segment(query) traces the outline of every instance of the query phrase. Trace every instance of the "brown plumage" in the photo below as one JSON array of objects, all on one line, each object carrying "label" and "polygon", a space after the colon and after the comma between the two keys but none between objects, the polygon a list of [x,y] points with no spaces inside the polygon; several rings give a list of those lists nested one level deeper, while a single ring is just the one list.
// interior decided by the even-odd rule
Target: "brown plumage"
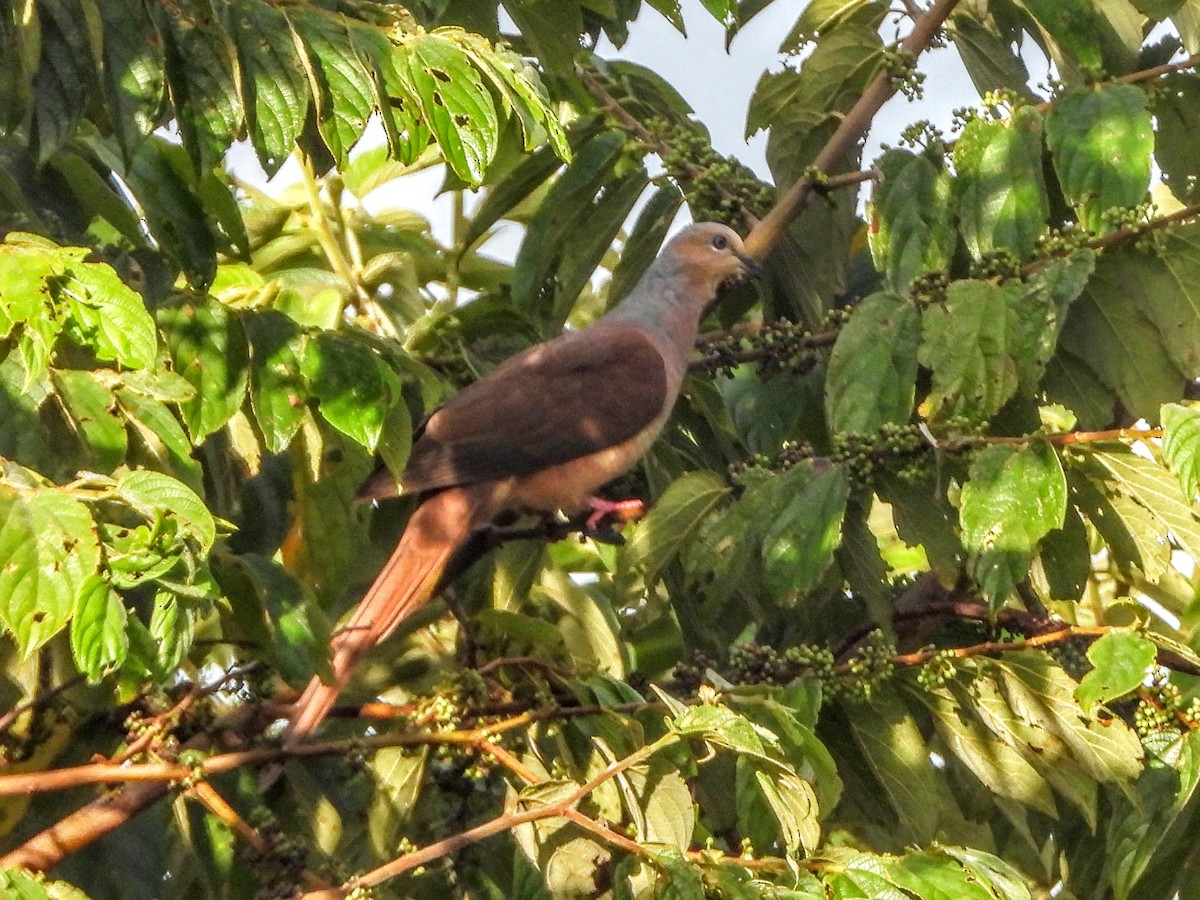
[{"label": "brown plumage", "polygon": [[[290,744],[307,736],[320,724],[360,659],[433,595],[448,560],[471,532],[506,511],[573,513],[587,508],[593,491],[632,467],[661,431],[679,393],[702,312],[723,283],[738,279],[757,265],[744,254],[740,238],[724,225],[701,223],[686,228],[670,241],[628,296],[615,309],[590,326],[525,350],[451,398],[429,418],[415,443],[400,484],[404,492],[423,495],[394,552],[344,627],[333,638],[332,682],[314,677],[296,704],[286,738]],[[395,482],[385,473],[364,485],[365,496],[380,497],[397,494]]]}]

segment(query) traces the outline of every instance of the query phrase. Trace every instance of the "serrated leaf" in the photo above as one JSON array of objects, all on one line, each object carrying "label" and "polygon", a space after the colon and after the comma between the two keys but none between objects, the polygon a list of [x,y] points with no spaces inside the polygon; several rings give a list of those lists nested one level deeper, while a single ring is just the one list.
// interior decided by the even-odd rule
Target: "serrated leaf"
[{"label": "serrated leaf", "polygon": [[374,81],[356,51],[345,21],[341,17],[316,8],[301,8],[289,8],[287,14],[298,40],[302,41],[306,51],[300,55],[300,60],[309,76],[316,112],[317,128],[339,168],[345,164],[350,150],[362,136],[375,105]]},{"label": "serrated leaf", "polygon": [[97,471],[110,472],[123,462],[128,448],[128,441],[124,420],[116,413],[116,399],[111,389],[92,371],[70,370],[55,370],[52,374],[57,396],[79,440]]},{"label": "serrated leaf", "polygon": [[1057,811],[1049,786],[1023,752],[1000,740],[976,713],[972,703],[964,701],[956,685],[913,690],[913,695],[931,710],[935,729],[945,745],[980,781],[992,793],[1018,801],[1052,818],[1057,818]]},{"label": "serrated leaf", "polygon": [[960,7],[951,15],[947,28],[947,32],[959,54],[975,88],[981,95],[997,88],[1005,88],[1031,101],[1034,96],[1028,85],[1029,73],[1022,58],[1003,37],[968,10]]},{"label": "serrated leaf", "polygon": [[888,286],[893,291],[903,292],[912,280],[923,273],[948,268],[956,243],[951,178],[942,158],[929,152],[918,154],[899,149],[890,149],[875,162],[883,174],[874,189],[869,212],[872,227],[868,232],[871,251],[877,269],[883,272]]},{"label": "serrated leaf", "polygon": [[168,44],[167,69],[173,103],[176,108],[184,145],[197,173],[206,173],[218,166],[243,125],[242,100],[237,88],[236,74],[238,70],[235,51],[227,33],[213,23],[207,23],[195,17],[177,16],[165,13],[170,39]]},{"label": "serrated leaf", "polygon": [[1045,442],[1035,442],[1026,447],[999,445],[986,448],[974,458],[967,482],[963,485],[960,514],[964,547],[971,552],[969,570],[986,594],[993,609],[1001,607],[1027,573],[1038,543],[1050,531],[1062,526],[1066,510],[1067,490],[1063,469],[1054,448]]},{"label": "serrated leaf", "polygon": [[623,558],[633,569],[642,569],[647,585],[656,582],[663,570],[709,514],[730,492],[723,479],[710,472],[691,472],[673,482],[656,501],[649,514],[637,524],[632,534],[628,536]]},{"label": "serrated leaf", "polygon": [[1166,289],[1168,300],[1162,307],[1167,316],[1174,316],[1173,332],[1188,332],[1192,324],[1168,309],[1178,303],[1172,276],[1162,272],[1162,264],[1147,259],[1136,251],[1114,249],[1104,254],[1080,297],[1071,308],[1061,336],[1061,345],[1096,373],[1104,384],[1116,393],[1128,415],[1154,417],[1162,404],[1180,397],[1185,375],[1173,360],[1165,334],[1148,319],[1145,310],[1159,301],[1146,295]]},{"label": "serrated leaf", "polygon": [[167,475],[147,470],[136,470],[118,478],[115,490],[120,497],[152,521],[163,514],[175,517],[184,530],[198,541],[203,552],[210,550],[216,538],[216,526],[214,518],[199,496],[183,483]]},{"label": "serrated leaf", "polygon": [[242,405],[248,385],[249,350],[242,324],[225,306],[211,299],[193,303],[181,303],[159,309],[158,317],[174,362],[174,370],[188,380],[197,391],[194,398],[179,405],[194,443],[224,425]]},{"label": "serrated leaf", "polygon": [[399,51],[394,59],[395,71],[418,104],[423,121],[433,133],[445,159],[458,177],[470,185],[480,185],[499,144],[499,119],[494,102],[479,72],[452,39],[452,31],[439,30],[434,32],[407,34],[402,37]]},{"label": "serrated leaf", "polygon": [[76,608],[88,578],[96,573],[100,562],[100,547],[91,513],[86,506],[64,493],[51,489],[25,492],[0,484],[0,620],[14,639],[21,655],[26,658],[63,628]]},{"label": "serrated leaf", "polygon": [[899,295],[881,292],[869,296],[859,304],[849,322],[840,332],[829,359],[825,393],[826,414],[832,431],[874,435],[883,425],[907,422],[912,414],[917,373],[917,357],[921,339],[921,316],[915,305]]},{"label": "serrated leaf", "polygon": [[1168,465],[1178,478],[1185,498],[1194,499],[1200,479],[1200,408],[1171,403],[1161,407],[1161,421],[1164,429],[1162,445],[1163,456]]},{"label": "serrated leaf", "polygon": [[1075,208],[1083,225],[1096,233],[1104,233],[1120,226],[1103,221],[1102,212],[1113,207],[1129,207],[1141,202],[1149,185],[1153,136],[1145,91],[1134,85],[1106,83],[1091,89],[1072,91],[1057,99],[1046,119],[1046,139],[1060,183],[1067,198]]},{"label": "serrated leaf", "polygon": [[80,0],[48,0],[39,4],[41,26],[39,36],[41,60],[34,78],[34,104],[33,127],[39,163],[43,163],[73,135],[98,82],[91,36],[96,34],[99,15],[94,5]]},{"label": "serrated leaf", "polygon": [[303,129],[310,99],[310,92],[287,18],[272,6],[253,0],[237,0],[228,7],[229,30],[236,43],[241,72],[241,86],[250,134],[258,159],[268,175],[274,175],[289,157]]},{"label": "serrated leaf", "polygon": [[944,304],[930,307],[922,315],[922,341],[919,354],[921,364],[932,370],[932,386],[927,403],[929,418],[965,416],[974,421],[984,421],[1000,410],[1017,392],[1019,381],[1014,329],[1018,327],[1022,290],[1019,284],[998,285],[978,280],[961,280],[951,284]]},{"label": "serrated leaf", "polygon": [[582,231],[591,214],[596,196],[611,178],[613,170],[621,159],[626,145],[625,135],[612,131],[606,131],[589,141],[578,153],[560,177],[554,182],[530,223],[518,253],[512,290],[514,304],[519,308],[534,310],[544,307],[538,303],[561,260],[568,241]]},{"label": "serrated leaf", "polygon": [[1024,259],[1033,254],[1037,239],[1046,231],[1049,206],[1042,170],[1041,114],[1034,107],[1024,106],[1017,109],[1010,121],[1000,122],[979,118],[968,123],[953,150],[959,206],[960,231],[969,252],[975,260],[996,251],[1009,251]]},{"label": "serrated leaf", "polygon": [[70,301],[70,311],[99,359],[117,361],[120,365],[134,369],[152,366],[157,356],[157,330],[141,296],[122,282],[109,265],[80,263],[71,267],[59,288]]},{"label": "serrated leaf", "polygon": [[243,318],[251,352],[250,387],[251,406],[269,452],[283,453],[301,427],[307,406],[308,388],[302,373],[301,358],[303,351],[302,332],[293,319],[275,310],[266,310]]},{"label": "serrated leaf", "polygon": [[1031,725],[1053,734],[1065,744],[1074,760],[1093,779],[1102,783],[1127,782],[1137,777],[1141,770],[1142,748],[1134,732],[1119,718],[1107,719],[1103,722],[1083,716],[1074,698],[1075,682],[1056,664],[1045,655],[1034,651],[1006,654],[1002,661],[989,661],[988,667],[997,673],[1004,694],[1013,711]]},{"label": "serrated leaf", "polygon": [[1128,447],[1113,446],[1110,451],[1093,450],[1087,455],[1110,473],[1118,490],[1144,507],[1163,528],[1168,530],[1185,550],[1196,558],[1200,558],[1200,527],[1188,498],[1183,496],[1176,481],[1167,470],[1155,462],[1133,453]]},{"label": "serrated leaf", "polygon": [[111,671],[124,665],[129,645],[126,629],[127,614],[120,597],[100,575],[91,575],[82,585],[72,617],[70,631],[70,643],[75,664],[91,683],[95,683]]},{"label": "serrated leaf", "polygon": [[1142,684],[1156,657],[1155,644],[1135,632],[1115,631],[1103,635],[1088,648],[1087,655],[1093,666],[1084,676],[1074,693],[1076,699],[1086,712],[1090,713],[1097,703],[1106,703],[1130,693]]},{"label": "serrated leaf", "polygon": [[906,830],[916,840],[922,842],[936,834],[939,816],[948,810],[940,810],[939,805],[945,800],[954,803],[930,762],[928,749],[916,722],[892,692],[877,692],[863,709],[870,714],[849,716],[854,737]]},{"label": "serrated leaf", "polygon": [[[777,604],[788,606],[814,588],[833,559],[833,554],[842,541],[841,526],[849,493],[849,482],[843,469],[836,467],[814,475],[797,465],[794,470],[779,481],[778,487],[789,499],[764,535],[762,547],[763,579],[770,598]],[[797,469],[806,477],[793,477]]]},{"label": "serrated leaf", "polygon": [[131,448],[131,455],[161,471],[174,475],[195,491],[203,491],[200,467],[191,456],[192,447],[182,426],[168,408],[159,400],[122,386],[115,391],[118,402],[134,430],[136,439]]},{"label": "serrated leaf", "polygon": [[101,70],[101,80],[107,102],[112,111],[110,118],[126,160],[131,158],[136,149],[158,124],[166,85],[165,63],[162,40],[153,20],[140,0],[105,0],[97,5],[103,20],[104,36],[103,44],[104,64]]},{"label": "serrated leaf", "polygon": [[191,647],[194,637],[195,611],[186,599],[168,590],[157,590],[148,629],[156,650],[156,673],[161,677],[175,671]]},{"label": "serrated leaf", "polygon": [[338,334],[322,331],[306,343],[301,363],[302,371],[319,403],[319,412],[331,425],[367,449],[374,450],[382,432],[385,420],[399,391],[399,379],[379,356],[362,343]]},{"label": "serrated leaf", "polygon": [[1194,136],[1200,129],[1200,80],[1194,72],[1171,73],[1156,83],[1155,89],[1148,98],[1156,129],[1154,137],[1154,160],[1161,170],[1163,178],[1173,194],[1185,203],[1194,202],[1200,193],[1200,157]]}]

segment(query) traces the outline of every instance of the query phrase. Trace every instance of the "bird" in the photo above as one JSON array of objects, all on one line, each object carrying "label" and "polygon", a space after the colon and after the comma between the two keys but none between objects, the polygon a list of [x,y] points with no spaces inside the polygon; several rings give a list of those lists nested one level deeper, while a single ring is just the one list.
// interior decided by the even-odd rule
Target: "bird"
[{"label": "bird", "polygon": [[679,395],[703,313],[722,288],[760,270],[735,231],[721,223],[703,222],[690,225],[670,239],[627,296],[610,311],[584,328],[566,332],[517,354],[456,394],[434,411],[420,428],[399,483],[385,470],[367,481],[359,495],[375,499],[399,493],[418,495],[419,501],[389,559],[344,626],[331,638],[331,678],[314,676],[292,708],[282,743],[290,747],[310,737],[326,716],[359,661],[434,595],[449,560],[474,531],[505,514],[588,514],[585,532],[626,504],[598,499],[593,492],[635,466],[661,432]]}]

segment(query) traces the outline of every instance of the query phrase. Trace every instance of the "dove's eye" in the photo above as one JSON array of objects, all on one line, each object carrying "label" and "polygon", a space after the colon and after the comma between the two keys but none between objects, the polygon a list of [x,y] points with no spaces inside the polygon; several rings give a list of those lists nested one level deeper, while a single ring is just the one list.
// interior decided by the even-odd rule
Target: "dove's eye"
[{"label": "dove's eye", "polygon": [[721,234],[718,234],[712,238],[711,244],[715,249],[720,250],[728,249],[728,240],[726,236]]}]

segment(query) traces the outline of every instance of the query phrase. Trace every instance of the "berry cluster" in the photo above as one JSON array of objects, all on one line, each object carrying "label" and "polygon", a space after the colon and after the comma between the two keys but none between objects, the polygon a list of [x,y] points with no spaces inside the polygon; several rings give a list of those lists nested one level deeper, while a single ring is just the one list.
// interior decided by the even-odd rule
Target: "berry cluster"
[{"label": "berry cluster", "polygon": [[1021,263],[1019,257],[1008,248],[1001,248],[983,254],[980,259],[973,262],[969,270],[970,277],[978,279],[1010,279],[1019,278],[1021,273]]},{"label": "berry cluster", "polygon": [[698,123],[690,121],[673,121],[657,118],[645,121],[644,126],[658,140],[658,145],[649,149],[660,152],[663,165],[669,174],[682,188],[695,218],[729,222],[737,221],[743,208],[761,214],[774,205],[775,190],[760,180],[749,168],[734,158],[721,155],[713,149],[706,129]]},{"label": "berry cluster", "polygon": [[937,652],[924,663],[917,674],[918,683],[922,686],[928,688],[937,688],[942,687],[955,679],[958,674],[958,657],[954,650],[944,649]]},{"label": "berry cluster", "polygon": [[916,56],[913,52],[903,48],[886,49],[883,54],[883,67],[890,77],[894,88],[911,101],[923,98],[923,88],[926,76],[916,68]]},{"label": "berry cluster", "polygon": [[810,370],[816,359],[811,343],[813,333],[802,326],[785,319],[780,319],[763,324],[753,333],[726,334],[706,340],[701,348],[702,358],[701,366],[706,370],[732,376],[733,370],[744,362],[757,362],[764,377],[785,371],[801,374]]},{"label": "berry cluster", "polygon": [[251,811],[247,818],[249,823],[264,840],[258,845],[240,841],[235,843],[235,853],[238,861],[245,870],[254,872],[259,881],[259,888],[255,896],[264,900],[284,900],[295,896],[295,886],[302,881],[301,876],[306,866],[307,849],[304,844],[288,835],[270,810],[264,806],[258,806]]},{"label": "berry cluster", "polygon": [[895,643],[881,630],[874,630],[862,643],[848,663],[849,674],[838,678],[825,687],[831,696],[853,703],[868,702],[877,690],[890,679],[894,671]]},{"label": "berry cluster", "polygon": [[1181,728],[1194,729],[1200,726],[1200,697],[1193,697],[1185,700],[1178,686],[1165,677],[1143,691],[1134,711],[1134,729],[1143,740],[1164,732],[1178,732]]},{"label": "berry cluster", "polygon": [[906,482],[917,481],[927,473],[933,459],[927,442],[916,424],[885,423],[876,434],[868,435],[849,433],[836,433],[831,440],[831,459],[846,467],[853,483],[865,486],[874,484],[879,475],[886,471]]}]

